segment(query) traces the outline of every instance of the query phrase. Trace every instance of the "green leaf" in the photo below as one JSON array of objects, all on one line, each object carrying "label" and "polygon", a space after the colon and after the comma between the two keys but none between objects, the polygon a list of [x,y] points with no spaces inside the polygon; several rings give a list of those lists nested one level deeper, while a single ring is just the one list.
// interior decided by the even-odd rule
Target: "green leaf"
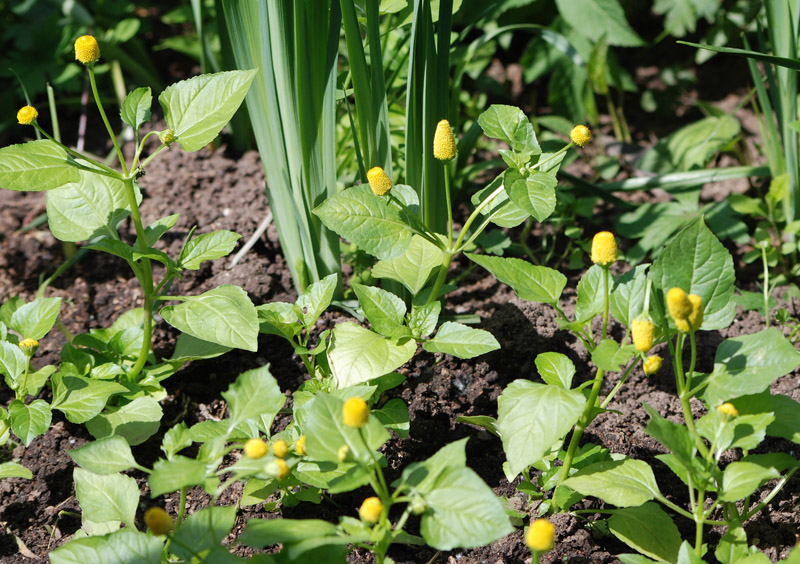
[{"label": "green leaf", "polygon": [[628,507],[614,512],[608,522],[610,531],[619,539],[642,554],[666,562],[676,562],[682,539],[677,527],[669,516],[656,503],[648,502],[636,507]]},{"label": "green leaf", "polygon": [[407,222],[396,205],[391,203],[387,197],[377,197],[367,185],[360,185],[335,194],[313,210],[327,227],[345,239],[355,244],[366,252],[382,260],[400,257],[407,249],[415,232]]},{"label": "green leaf", "polygon": [[132,528],[122,530],[103,536],[94,536],[75,539],[50,553],[49,557],[52,564],[85,564],[89,562],[108,564],[161,564],[161,559],[164,548],[163,540],[158,537],[139,532]]},{"label": "green leaf", "polygon": [[632,320],[643,311],[647,277],[646,272],[649,265],[639,265],[621,276],[616,282],[615,286],[610,295],[610,307],[613,317],[625,325],[629,327]]},{"label": "green leaf", "polygon": [[422,306],[412,306],[412,310],[408,320],[408,326],[415,338],[419,338],[427,336],[435,330],[441,310],[441,302],[436,301]]},{"label": "green leaf", "polygon": [[160,313],[166,322],[183,332],[202,340],[209,341],[220,345],[252,351],[257,351],[257,339],[259,326],[257,313],[254,306],[244,290],[235,285],[222,285],[198,296],[185,297],[185,302],[175,306],[165,306]]},{"label": "green leaf", "polygon": [[243,372],[222,396],[228,403],[230,414],[230,425],[231,429],[250,419],[265,418],[270,424],[284,404],[286,399],[280,389],[276,380],[271,374],[268,365],[263,367]]},{"label": "green leaf", "polygon": [[185,422],[181,421],[178,425],[172,427],[166,432],[162,441],[161,449],[164,453],[167,459],[173,459],[176,453],[192,444],[191,434]]},{"label": "green leaf", "polygon": [[75,374],[59,373],[53,377],[53,399],[51,408],[61,410],[72,423],[85,423],[99,414],[105,406],[108,400],[112,395],[130,391],[126,387],[118,383],[110,381],[104,381]]},{"label": "green leaf", "polygon": [[540,375],[547,384],[559,386],[568,390],[571,388],[572,380],[575,373],[575,366],[567,356],[560,353],[552,352],[547,352],[536,355],[535,364]]},{"label": "green leaf", "polygon": [[592,352],[592,362],[599,368],[609,372],[616,372],[620,371],[622,366],[627,364],[630,359],[635,353],[635,349],[634,345],[630,345],[620,346],[614,339],[603,339]]},{"label": "green leaf", "polygon": [[21,144],[0,148],[0,187],[11,190],[24,191],[35,191],[50,190],[64,185],[70,182],[77,182],[79,178],[79,169],[70,162],[67,152],[51,140],[38,140]]},{"label": "green leaf", "polygon": [[55,323],[59,313],[61,304],[61,298],[41,298],[25,304],[24,304],[13,313],[9,326],[13,330],[21,334],[23,338],[28,338],[39,340],[46,336]]},{"label": "green leaf", "polygon": [[392,293],[377,287],[352,284],[351,286],[355,292],[362,310],[375,331],[383,335],[390,336],[402,326],[406,312],[406,306],[402,299]]},{"label": "green leaf", "polygon": [[207,507],[192,514],[174,531],[173,536],[177,541],[170,544],[170,551],[189,563],[195,555],[215,548],[219,548],[222,541],[231,531],[235,523],[237,509],[235,505],[222,507]]},{"label": "green leaf", "polygon": [[130,446],[125,439],[119,436],[111,436],[68,451],[71,458],[82,468],[94,474],[101,475],[115,474],[138,466],[132,454]]},{"label": "green leaf", "polygon": [[134,527],[135,516],[140,494],[138,486],[135,479],[119,474],[99,475],[80,468],[74,468],[73,477],[75,485],[75,493],[84,516],[95,523],[115,522],[123,522],[129,527]]},{"label": "green leaf", "polygon": [[178,337],[172,357],[170,359],[171,362],[187,362],[193,360],[206,359],[215,358],[232,350],[232,348],[196,338],[186,333],[181,333]]},{"label": "green leaf", "polygon": [[706,564],[702,558],[695,553],[694,549],[687,541],[683,541],[678,552],[677,564]]},{"label": "green leaf", "polygon": [[736,314],[734,295],[734,281],[735,277],[731,255],[708,228],[700,217],[681,231],[667,246],[654,262],[651,273],[655,286],[665,293],[673,287],[679,287],[688,293],[700,296],[704,309],[704,317],[702,328],[706,330],[725,328],[730,324]]},{"label": "green leaf", "polygon": [[603,36],[609,45],[624,46],[639,46],[645,44],[627,22],[623,9],[616,0],[556,0],[556,4],[561,15],[567,23],[583,36],[597,42]]},{"label": "green leaf", "polygon": [[645,461],[630,459],[618,461],[607,461],[596,463],[582,469],[571,477],[564,481],[564,485],[586,496],[594,496],[608,503],[621,507],[628,507],[639,506],[660,494],[651,468]]},{"label": "green leaf", "polygon": [[168,86],[159,96],[159,101],[164,111],[164,115],[168,128],[174,132],[175,139],[184,150],[190,152],[198,150],[211,143],[236,112],[243,100],[256,74],[256,70],[237,70],[197,76]]},{"label": "green leaf", "polygon": [[86,423],[87,430],[97,439],[115,435],[123,436],[130,445],[136,445],[141,443],[158,431],[163,413],[161,407],[156,399],[150,396],[143,396],[135,399],[130,403],[118,408],[110,408],[108,412],[100,414]]},{"label": "green leaf", "polygon": [[231,231],[221,230],[200,235],[190,240],[183,249],[180,256],[179,263],[180,268],[192,270],[198,270],[203,261],[212,260],[226,256],[235,248],[237,242],[242,236]]},{"label": "green leaf", "polygon": [[294,344],[294,337],[300,334],[303,329],[301,314],[295,304],[284,302],[270,302],[256,307],[259,323],[259,331],[262,333],[278,335],[288,340]]},{"label": "green leaf", "polygon": [[127,94],[122,104],[120,111],[120,116],[123,121],[137,130],[145,123],[150,121],[151,115],[152,94],[150,87],[140,87]]},{"label": "green leaf", "polygon": [[336,525],[322,520],[310,519],[292,519],[282,518],[280,519],[252,519],[248,520],[239,541],[246,546],[254,548],[261,548],[280,543],[287,544],[309,539],[313,539],[326,536],[332,536],[338,534]]},{"label": "green leaf", "polygon": [[720,500],[730,502],[738,501],[749,496],[766,481],[780,477],[778,470],[774,468],[769,468],[750,462],[732,462],[723,470],[722,481],[722,485],[719,497]]},{"label": "green leaf", "polygon": [[[338,449],[344,445],[348,446],[351,457],[356,460],[372,463],[371,451],[375,451],[391,437],[377,417],[370,417],[365,426],[359,429],[346,426],[343,421],[343,412],[344,400],[323,392],[318,392],[312,401],[304,406],[307,414],[303,430],[306,436],[306,451],[312,460],[339,463]],[[363,432],[366,439],[366,443],[359,432]]]},{"label": "green leaf", "polygon": [[[481,210],[481,214],[486,217],[491,217],[491,222],[501,227],[512,228],[519,225],[528,218],[529,214],[510,200],[506,189],[495,192],[501,186],[509,185],[522,176],[514,169],[507,169],[504,173],[493,180],[489,185],[473,194],[470,201],[476,207],[488,199],[488,203]],[[494,197],[489,198],[494,193]]]},{"label": "green leaf", "polygon": [[415,234],[407,248],[400,257],[378,261],[372,269],[373,276],[377,278],[387,278],[400,281],[414,297],[421,291],[431,277],[434,271],[442,265],[443,253],[437,246],[420,236]]},{"label": "green leaf", "polygon": [[445,322],[439,329],[434,337],[424,343],[424,350],[434,353],[446,353],[462,359],[469,359],[499,349],[500,345],[491,333],[487,331],[473,328],[454,322]]},{"label": "green leaf", "polygon": [[52,415],[50,407],[43,399],[37,399],[27,405],[19,400],[12,401],[8,410],[12,429],[17,436],[27,448],[34,438],[45,433],[49,427]]},{"label": "green leaf", "polygon": [[[130,214],[129,202],[124,181],[81,170],[78,176],[74,181],[49,192],[46,197],[47,205],[48,224],[54,236],[60,240],[74,242],[92,239],[101,236],[115,236],[117,224]],[[141,195],[136,188],[137,202],[141,202]]]},{"label": "green leaf", "polygon": [[747,537],[746,533],[741,526],[736,526],[728,529],[722,537],[714,554],[717,559],[723,564],[735,564],[746,558],[749,553]]},{"label": "green leaf", "polygon": [[9,462],[0,463],[0,479],[5,478],[17,478],[32,479],[33,475],[31,471],[20,464],[16,462],[11,461]]},{"label": "green leaf", "polygon": [[[145,228],[145,247],[151,247],[170,229],[174,226],[179,218],[179,214],[174,214],[158,219]],[[136,249],[140,247],[138,237],[135,244]]]},{"label": "green leaf", "polygon": [[584,274],[578,284],[577,291],[576,305],[574,317],[577,323],[584,323],[590,320],[603,311],[604,303],[604,293],[603,268],[598,265],[593,265]]},{"label": "green leaf", "polygon": [[694,457],[694,442],[687,428],[683,425],[671,422],[663,417],[649,405],[645,403],[643,405],[650,418],[650,420],[645,428],[645,432],[657,440],[673,453],[685,468],[692,469],[692,461]]},{"label": "green leaf", "polygon": [[556,201],[555,188],[557,184],[555,176],[540,171],[536,171],[528,177],[517,179],[506,187],[510,199],[523,210],[534,217],[539,223],[544,221],[555,211]]},{"label": "green leaf", "polygon": [[392,372],[410,360],[416,351],[416,343],[413,339],[391,340],[351,322],[342,322],[333,329],[331,342],[327,354],[337,388],[344,388],[368,381]]},{"label": "green leaf", "polygon": [[739,397],[732,402],[741,415],[769,413],[774,413],[775,420],[767,427],[766,432],[769,436],[781,437],[796,443],[800,445],[800,403],[787,396],[781,394],[771,395],[768,391],[760,394]]},{"label": "green leaf", "polygon": [[556,270],[541,266],[535,266],[521,259],[496,257],[466,253],[469,259],[481,266],[493,274],[500,281],[511,286],[520,298],[536,303],[544,303],[556,306],[567,281],[565,276]]},{"label": "green leaf", "polygon": [[715,354],[714,370],[708,379],[708,386],[704,393],[705,399],[712,407],[744,395],[755,394],[765,391],[773,381],[800,366],[800,354],[783,336],[780,330],[773,327],[751,335],[747,335],[725,340],[719,346]]},{"label": "green leaf", "polygon": [[310,329],[329,306],[336,290],[338,279],[338,274],[330,274],[319,281],[310,285],[302,295],[296,300],[296,305],[300,310],[304,326]]},{"label": "green leaf", "polygon": [[170,460],[162,459],[156,462],[151,473],[148,478],[148,482],[151,492],[151,497],[156,497],[160,495],[178,491],[182,488],[202,484],[206,478],[206,465],[200,461],[178,455]]},{"label": "green leaf", "polygon": [[16,389],[21,383],[19,379],[26,369],[28,365],[28,359],[18,346],[6,341],[0,341],[0,370],[6,377],[6,382],[9,387]]},{"label": "green leaf", "polygon": [[522,110],[513,106],[493,104],[479,116],[478,123],[488,137],[496,138],[508,144],[512,150],[519,152],[529,152],[536,155],[541,152],[532,124]]},{"label": "green leaf", "polygon": [[373,410],[372,413],[382,423],[385,428],[395,431],[401,438],[407,438],[409,434],[410,424],[409,412],[408,407],[402,399],[394,398],[388,401],[379,409]]},{"label": "green leaf", "polygon": [[515,476],[526,468],[539,461],[560,441],[579,419],[586,403],[586,399],[579,391],[567,390],[560,387],[534,383],[526,380],[515,380],[506,388],[498,399],[498,426],[511,473]]}]

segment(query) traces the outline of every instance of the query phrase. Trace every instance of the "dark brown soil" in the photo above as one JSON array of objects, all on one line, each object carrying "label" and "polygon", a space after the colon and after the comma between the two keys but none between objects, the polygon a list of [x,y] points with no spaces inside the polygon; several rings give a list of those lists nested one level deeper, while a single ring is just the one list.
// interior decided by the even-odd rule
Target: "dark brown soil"
[{"label": "dark brown soil", "polygon": [[[578,378],[589,379],[592,374],[587,354],[569,333],[558,330],[553,309],[519,300],[509,288],[477,270],[464,279],[461,289],[449,296],[446,307],[450,313],[475,313],[501,344],[503,349],[470,362],[420,352],[404,370],[408,377],[404,385],[392,392],[408,403],[412,423],[408,439],[395,438],[385,447],[390,481],[409,463],[427,458],[447,443],[469,435],[468,462],[499,495],[508,497],[515,508],[532,512],[523,495],[505,480],[501,467],[505,457],[499,440],[473,426],[456,423],[462,415],[496,415],[496,399],[515,378],[537,378],[533,360],[537,354],[548,351],[563,352],[576,363]],[[175,253],[189,229],[198,224],[201,232],[228,228],[248,238],[267,211],[263,172],[255,152],[231,160],[222,150],[186,155],[176,148],[152,164],[142,182],[145,198],[142,208],[145,223],[176,212],[181,220],[163,243],[167,252]],[[49,551],[68,542],[80,527],[80,509],[74,496],[71,459],[66,452],[92,439],[82,426],[72,424],[55,412],[51,429],[27,448],[17,447],[12,455],[35,474],[32,480],[6,479],[0,482],[0,564],[45,558]],[[163,430],[183,419],[188,424],[225,414],[220,394],[242,371],[267,363],[288,397],[306,377],[302,364],[282,340],[264,335],[257,353],[234,351],[216,360],[189,364],[165,382],[171,396],[164,402]],[[652,461],[663,492],[679,503],[687,500],[684,486],[654,457],[662,448],[643,431],[648,419],[641,403],[646,402],[665,416],[679,421],[680,409],[667,365],[660,375],[648,379],[637,369],[610,407],[624,414],[605,413],[588,429],[584,440],[600,444],[614,452]],[[32,299],[40,275],[49,275],[61,262],[61,246],[45,228],[17,231],[44,209],[44,195],[1,191],[0,200],[0,297],[4,301],[15,294]],[[121,260],[99,253],[91,253],[50,287],[47,295],[64,297],[61,318],[72,333],[107,326],[125,310],[140,304],[138,287]],[[186,276],[175,291],[197,294],[223,283],[242,285],[256,304],[296,298],[278,246],[273,225],[237,267],[228,270],[229,259],[222,259]],[[748,535],[773,561],[784,556],[796,541],[800,479],[796,476],[760,515],[747,524]],[[574,515],[557,515],[557,546],[542,562],[617,562],[616,555],[630,550],[612,537],[593,536]],[[530,563],[530,556],[519,530],[487,547],[440,554],[429,548],[395,548],[390,554],[399,563],[435,562],[488,563]],[[715,346],[724,338],[756,332],[764,326],[759,314],[751,312],[740,315],[727,331],[701,333],[699,370],[711,370]],[[354,516],[364,490],[324,499],[321,506],[307,504],[282,510],[285,517],[321,516],[333,520],[343,512]],[[45,340],[36,362],[55,363],[65,338],[55,331]],[[775,382],[772,391],[800,399],[800,376],[795,372]],[[161,434],[133,450],[140,464],[151,465],[157,457]],[[170,354],[176,335],[162,325],[157,332],[156,353],[162,356]],[[241,511],[231,541],[249,519],[267,516],[260,505]],[[209,497],[198,490],[189,493],[189,512],[207,506]],[[787,442],[769,441],[768,450],[789,451],[797,447]],[[359,563],[373,561],[364,551],[355,551],[349,561]],[[143,477],[134,473],[142,485],[142,510],[150,504]],[[677,521],[686,539],[691,537],[692,523]],[[173,496],[164,501],[168,510],[174,511],[178,500]],[[321,323],[332,324],[342,314],[328,314]],[[234,503],[241,491],[234,488],[225,502]],[[707,536],[712,546],[720,532],[712,530]],[[3,406],[12,398],[0,391]]]}]

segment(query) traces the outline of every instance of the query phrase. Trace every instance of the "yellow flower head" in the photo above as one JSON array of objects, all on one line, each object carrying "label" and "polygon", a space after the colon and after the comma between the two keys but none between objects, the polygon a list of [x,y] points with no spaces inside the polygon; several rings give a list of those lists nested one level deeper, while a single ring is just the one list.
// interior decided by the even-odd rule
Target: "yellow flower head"
[{"label": "yellow flower head", "polygon": [[582,148],[591,138],[591,133],[588,127],[584,125],[577,125],[570,131],[570,138],[572,142]]},{"label": "yellow flower head", "polygon": [[655,328],[653,323],[649,316],[639,316],[631,322],[631,330],[634,346],[637,351],[646,353],[652,348],[654,339],[654,332]]},{"label": "yellow flower head", "polygon": [[382,168],[377,166],[370,169],[367,173],[367,177],[369,185],[375,195],[382,196],[389,192],[393,185],[392,181]]},{"label": "yellow flower head", "polygon": [[526,543],[531,550],[539,552],[545,552],[550,551],[554,547],[555,533],[555,526],[546,519],[537,519],[531,524],[526,533],[525,537]]},{"label": "yellow flower head", "polygon": [[617,246],[615,238],[613,234],[607,231],[599,232],[593,237],[590,258],[593,263],[603,266],[609,265],[617,260]]},{"label": "yellow flower head", "polygon": [[251,438],[244,444],[244,452],[246,457],[253,459],[258,459],[264,457],[268,451],[268,446],[264,441],[258,438]]},{"label": "yellow flower head", "polygon": [[38,116],[38,111],[34,107],[25,105],[18,111],[17,116],[18,123],[22,125],[31,125]]},{"label": "yellow flower head", "polygon": [[[670,314],[674,319],[680,331],[688,332],[688,327],[686,321],[692,312],[692,303],[684,290],[678,287],[673,287],[668,291],[666,296],[667,308]],[[685,323],[679,324],[682,320]],[[685,331],[682,326],[686,327]]]},{"label": "yellow flower head", "polygon": [[643,368],[645,375],[650,376],[658,372],[661,368],[663,361],[662,357],[658,355],[651,355],[646,358],[644,363]]},{"label": "yellow flower head", "polygon": [[726,402],[716,407],[719,413],[731,418],[738,416],[738,411],[734,405],[728,402]]},{"label": "yellow flower head", "polygon": [[349,454],[350,448],[346,445],[341,445],[337,451],[337,456],[338,460],[340,463],[345,462]]},{"label": "yellow flower head", "polygon": [[435,158],[441,161],[448,161],[455,158],[457,151],[456,142],[449,121],[445,119],[438,122],[436,127],[433,144],[433,154]]},{"label": "yellow flower head", "polygon": [[298,439],[295,444],[295,449],[298,456],[303,456],[306,454],[305,450],[306,436],[302,434]]},{"label": "yellow flower head", "polygon": [[289,450],[288,445],[285,440],[279,439],[273,442],[273,452],[275,456],[279,458],[283,458],[287,455]]},{"label": "yellow flower head", "polygon": [[289,474],[290,470],[286,461],[280,458],[276,458],[268,463],[265,468],[266,473],[273,476],[278,479],[281,480]]},{"label": "yellow flower head", "polygon": [[383,505],[379,497],[369,497],[364,500],[359,510],[359,516],[361,520],[371,525],[377,523],[383,511]]},{"label": "yellow flower head", "polygon": [[689,294],[687,297],[692,306],[691,312],[688,317],[688,321],[692,329],[696,331],[702,326],[704,309],[700,296],[693,294]]},{"label": "yellow flower head", "polygon": [[144,520],[147,527],[153,535],[165,535],[173,530],[174,525],[172,520],[165,510],[160,507],[154,506],[147,510],[144,515]]},{"label": "yellow flower head", "polygon": [[75,40],[74,44],[75,52],[75,59],[86,65],[96,62],[100,56],[100,50],[96,39],[90,35],[84,35]]},{"label": "yellow flower head", "polygon": [[40,345],[38,341],[34,339],[30,338],[25,338],[19,343],[19,347],[26,356],[31,357],[35,354],[38,349]]},{"label": "yellow flower head", "polygon": [[166,129],[158,133],[159,138],[164,145],[170,146],[174,142],[175,138],[174,132],[170,129]]},{"label": "yellow flower head", "polygon": [[343,410],[343,418],[344,424],[350,427],[357,428],[363,427],[367,422],[370,414],[368,405],[361,397],[354,397],[349,399],[344,403]]}]

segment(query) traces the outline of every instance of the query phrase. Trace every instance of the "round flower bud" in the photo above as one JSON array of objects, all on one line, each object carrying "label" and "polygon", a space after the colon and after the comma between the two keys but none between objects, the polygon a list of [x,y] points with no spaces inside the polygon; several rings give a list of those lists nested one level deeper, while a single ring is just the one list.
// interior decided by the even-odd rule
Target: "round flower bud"
[{"label": "round flower bud", "polygon": [[31,357],[35,354],[38,349],[40,345],[38,341],[34,339],[30,338],[25,338],[19,343],[19,347],[26,356]]},{"label": "round flower bud", "polygon": [[[668,291],[666,296],[667,308],[670,314],[676,322],[679,330],[686,332],[688,331],[688,324],[685,323],[693,308],[692,304],[684,290],[678,287],[673,287]],[[678,325],[679,320],[685,322]],[[685,331],[681,326],[686,326]]]},{"label": "round flower bud", "polygon": [[424,513],[427,509],[427,505],[424,499],[421,495],[415,495],[412,500],[410,504],[411,510],[413,514],[418,515]]},{"label": "round flower bud", "polygon": [[295,444],[295,450],[298,456],[304,456],[306,453],[305,449],[306,437],[305,435],[301,435],[298,439]]},{"label": "round flower bud", "polygon": [[382,168],[377,166],[370,169],[367,173],[368,184],[375,195],[380,196],[387,194],[393,185],[392,181]]},{"label": "round flower bud", "polygon": [[645,353],[649,351],[653,345],[655,327],[651,319],[647,316],[639,316],[631,322],[631,330],[633,342],[636,350]]},{"label": "round flower bud", "polygon": [[526,533],[525,537],[526,543],[531,550],[539,552],[545,552],[550,551],[554,547],[555,533],[555,526],[546,519],[537,519],[531,524]]},{"label": "round flower bud", "polygon": [[155,535],[165,535],[173,530],[174,525],[172,520],[165,510],[160,507],[154,506],[147,510],[144,515],[144,520],[148,530]]},{"label": "round flower bud", "polygon": [[287,464],[282,458],[277,458],[269,462],[268,462],[265,468],[266,473],[280,480],[288,476],[290,470]]},{"label": "round flower bud", "polygon": [[651,355],[644,360],[643,368],[645,375],[650,376],[658,372],[661,368],[663,361],[662,357],[658,355]]},{"label": "round flower bud", "polygon": [[347,400],[343,406],[343,420],[344,424],[350,427],[357,428],[363,427],[367,422],[370,414],[368,405],[361,397],[354,397]]},{"label": "round flower bud", "polygon": [[449,121],[445,119],[438,122],[436,129],[433,142],[433,154],[436,159],[442,161],[447,161],[451,160],[455,157],[457,152],[456,143]]},{"label": "round flower bud", "polygon": [[591,138],[591,133],[588,127],[584,125],[577,125],[570,131],[570,140],[576,145],[583,147]]},{"label": "round flower bud", "polygon": [[75,59],[86,65],[96,62],[100,56],[100,50],[96,39],[90,35],[84,35],[75,40],[74,44],[75,52]]},{"label": "round flower bud", "polygon": [[359,516],[361,520],[371,525],[377,523],[379,520],[383,510],[383,505],[379,497],[369,497],[364,500],[359,510]]},{"label": "round flower bud", "polygon": [[244,444],[244,452],[247,457],[253,459],[258,459],[264,457],[268,451],[268,446],[263,440],[256,438],[251,438]]},{"label": "round flower bud", "polygon": [[601,266],[607,266],[617,260],[617,246],[615,238],[613,234],[607,231],[599,232],[593,237],[590,257],[592,262]]},{"label": "round flower bud", "polygon": [[345,462],[349,454],[349,447],[346,445],[342,445],[337,451],[337,456],[338,460],[340,463]]},{"label": "round flower bud", "polygon": [[38,115],[38,111],[34,107],[25,105],[18,111],[17,116],[18,123],[22,125],[31,125],[36,119]]},{"label": "round flower bud", "polygon": [[691,304],[692,308],[691,312],[688,316],[688,322],[692,329],[697,332],[702,324],[703,320],[703,305],[700,296],[693,294],[688,294],[688,299]]},{"label": "round flower bud", "polygon": [[734,405],[728,402],[726,402],[716,407],[719,413],[730,418],[734,418],[734,417],[738,416],[738,411]]},{"label": "round flower bud", "polygon": [[275,456],[279,458],[284,458],[288,453],[288,446],[285,440],[279,439],[273,442],[273,451]]}]

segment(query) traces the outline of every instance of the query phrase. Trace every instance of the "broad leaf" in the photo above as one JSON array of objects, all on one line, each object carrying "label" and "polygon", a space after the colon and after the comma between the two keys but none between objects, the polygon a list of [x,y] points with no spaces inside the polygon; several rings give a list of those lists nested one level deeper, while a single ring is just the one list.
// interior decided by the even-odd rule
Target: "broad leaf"
[{"label": "broad leaf", "polygon": [[677,527],[669,516],[656,503],[648,502],[640,506],[622,509],[614,512],[608,522],[609,530],[618,538],[642,554],[666,562],[676,562],[678,553],[682,543],[682,539]]},{"label": "broad leaf", "polygon": [[81,447],[67,451],[71,458],[82,468],[95,474],[101,475],[114,474],[138,466],[132,454],[130,446],[124,438],[117,436],[112,436],[89,443]]},{"label": "broad leaf", "polygon": [[639,506],[660,494],[651,468],[645,461],[630,459],[620,461],[607,461],[596,463],[582,469],[563,483],[567,486],[586,496],[594,496],[608,503],[621,507],[628,507]]},{"label": "broad leaf", "polygon": [[172,130],[179,145],[186,151],[197,151],[212,142],[217,135],[233,116],[242,102],[256,74],[256,70],[237,70],[197,76],[168,86],[159,96],[159,101],[164,111],[164,115],[168,128]]},{"label": "broad leaf", "polygon": [[235,505],[221,507],[207,507],[192,514],[172,533],[177,542],[170,543],[170,551],[187,561],[191,561],[194,555],[216,548],[221,548],[221,543],[231,531],[235,523],[237,509]]},{"label": "broad leaf", "polygon": [[252,519],[248,520],[244,531],[239,539],[242,544],[254,548],[261,548],[281,543],[292,543],[307,539],[314,539],[319,537],[335,535],[337,531],[337,526],[324,520],[308,519],[285,519]]},{"label": "broad leaf", "polygon": [[150,121],[151,115],[152,94],[150,87],[140,87],[127,94],[120,109],[120,116],[123,121],[137,130],[145,123]]},{"label": "broad leaf", "polygon": [[75,484],[75,493],[84,516],[95,523],[100,523],[116,521],[125,523],[128,527],[134,527],[135,516],[140,496],[138,485],[133,478],[119,474],[99,475],[80,468],[74,468],[73,477]]},{"label": "broad leaf", "polygon": [[429,352],[437,352],[449,354],[462,359],[469,359],[499,349],[500,345],[491,333],[487,331],[473,328],[454,322],[445,322],[439,329],[434,338],[424,342],[424,349]]},{"label": "broad leaf", "polygon": [[385,428],[395,431],[401,438],[405,438],[409,436],[410,422],[408,407],[402,399],[396,398],[388,400],[380,409],[372,410],[372,415],[378,418]]},{"label": "broad leaf", "polygon": [[567,23],[582,35],[596,42],[602,38],[610,45],[625,46],[635,46],[644,45],[643,41],[628,24],[623,10],[617,0],[556,0],[556,4],[561,15]]},{"label": "broad leaf", "polygon": [[136,445],[141,443],[158,431],[163,413],[161,407],[156,399],[150,396],[142,396],[119,408],[110,409],[105,413],[100,414],[86,423],[87,430],[97,439],[115,435],[123,436],[130,445]]},{"label": "broad leaf", "polygon": [[209,341],[224,346],[252,351],[256,351],[259,326],[257,313],[254,306],[244,290],[235,285],[223,285],[197,296],[186,297],[184,302],[175,306],[165,306],[160,313],[166,322],[183,332],[202,340]]},{"label": "broad leaf", "polygon": [[226,256],[235,248],[237,242],[242,236],[231,231],[221,230],[200,235],[190,240],[182,250],[179,261],[179,266],[184,269],[195,270],[200,268],[202,262],[215,259]]},{"label": "broad leaf", "polygon": [[544,221],[555,211],[556,201],[555,188],[557,184],[556,176],[543,172],[537,171],[527,177],[518,179],[506,187],[510,199],[523,210],[534,217],[539,223]]},{"label": "broad leaf", "polygon": [[787,396],[781,394],[771,395],[768,391],[760,394],[740,397],[732,402],[741,415],[768,413],[774,413],[775,420],[766,428],[767,435],[781,437],[800,445],[800,403]]},{"label": "broad leaf", "polygon": [[345,322],[337,325],[333,330],[331,342],[327,354],[337,389],[352,386],[392,372],[410,360],[416,351],[416,342],[412,339],[392,340],[380,335],[351,322]]},{"label": "broad leaf", "polygon": [[31,471],[15,461],[0,463],[0,479],[5,478],[10,478],[14,477],[28,479],[32,479],[33,475]]},{"label": "broad leaf", "polygon": [[[593,265],[584,274],[578,284],[577,291],[576,305],[574,317],[576,322],[580,323],[584,323],[590,320],[603,311],[604,303],[604,279],[603,268],[598,265]],[[611,282],[609,279],[609,291]]]},{"label": "broad leaf", "polygon": [[0,341],[0,370],[6,377],[6,382],[13,390],[22,384],[19,381],[20,376],[24,373],[28,365],[28,359],[18,346],[6,341]]},{"label": "broad leaf", "polygon": [[638,266],[622,275],[617,281],[610,296],[610,309],[613,317],[626,326],[630,326],[631,321],[643,312],[647,278],[646,272],[649,265],[643,264]]},{"label": "broad leaf", "polygon": [[501,227],[512,228],[517,226],[531,216],[510,200],[506,188],[497,192],[498,187],[506,187],[522,176],[514,169],[507,169],[503,174],[499,176],[484,188],[476,192],[471,198],[472,205],[477,206],[488,200],[480,213],[486,217],[491,217],[491,222]]},{"label": "broad leaf", "polygon": [[443,253],[437,246],[420,236],[415,234],[404,253],[400,257],[378,261],[372,269],[373,276],[377,278],[389,278],[400,282],[415,296],[422,290],[435,270],[442,265]]},{"label": "broad leaf", "polygon": [[428,336],[435,330],[441,310],[441,302],[437,301],[421,306],[412,306],[412,310],[407,322],[413,336],[417,338]]},{"label": "broad leaf", "polygon": [[571,360],[566,356],[560,353],[552,352],[547,352],[536,355],[535,362],[537,370],[542,378],[547,384],[559,386],[567,390],[571,388],[572,380],[575,373],[575,367]]},{"label": "broad leaf", "polygon": [[535,266],[521,259],[511,258],[494,257],[467,253],[468,258],[486,269],[502,282],[511,286],[520,298],[528,301],[553,305],[557,304],[567,280],[565,276],[556,270],[541,266]]},{"label": "broad leaf", "polygon": [[335,293],[338,281],[338,274],[331,274],[316,282],[310,285],[303,294],[298,297],[296,304],[304,324],[306,328],[311,328],[316,322],[322,314],[329,306]]},{"label": "broad leaf", "polygon": [[76,539],[50,553],[49,557],[52,564],[85,564],[89,562],[94,562],[106,564],[161,564],[161,559],[164,548],[163,540],[155,536],[139,532],[134,529],[123,529],[116,532],[102,536],[95,536]]},{"label": "broad leaf", "polygon": [[280,389],[276,380],[271,374],[268,365],[260,368],[247,371],[241,374],[237,379],[222,396],[228,403],[230,414],[230,429],[250,419],[265,418],[270,424],[284,404],[286,399]]},{"label": "broad leaf", "polygon": [[626,345],[621,347],[614,339],[603,339],[592,352],[592,361],[597,367],[609,372],[615,372],[620,371],[622,366],[627,364],[630,359],[635,353],[635,349],[634,345]]},{"label": "broad leaf", "polygon": [[402,299],[392,293],[377,287],[352,284],[352,288],[355,292],[362,310],[375,331],[383,335],[390,336],[402,326],[406,312],[406,306]]},{"label": "broad leaf", "polygon": [[780,477],[778,470],[750,462],[738,462],[732,462],[724,469],[722,477],[722,484],[719,499],[723,501],[732,502],[741,500],[749,496],[766,481]]},{"label": "broad leaf", "polygon": [[556,386],[543,385],[524,380],[515,380],[506,388],[498,399],[498,427],[503,443],[511,474],[515,476],[526,468],[539,461],[560,441],[579,419],[586,403],[586,398],[578,391],[569,390]]},{"label": "broad leaf", "polygon": [[61,298],[41,298],[23,305],[13,313],[9,327],[13,330],[21,334],[23,338],[28,338],[39,340],[43,338],[50,330],[56,322],[60,310],[61,302]]},{"label": "broad leaf", "polygon": [[72,423],[85,423],[99,414],[105,406],[110,396],[129,391],[126,387],[116,382],[100,380],[79,375],[60,373],[53,377],[53,399],[51,408],[61,410]]},{"label": "broad leaf", "polygon": [[43,399],[37,399],[27,405],[19,400],[12,401],[8,410],[12,430],[27,448],[34,438],[45,433],[49,427],[52,416],[50,406]]},{"label": "broad leaf", "polygon": [[178,455],[170,460],[162,459],[156,462],[151,473],[148,478],[148,482],[151,492],[151,497],[156,497],[160,495],[178,491],[182,488],[202,484],[206,478],[206,465],[200,461]]},{"label": "broad leaf", "polygon": [[0,188],[21,191],[35,191],[50,190],[79,180],[79,169],[69,161],[68,153],[62,148],[52,141],[46,139],[0,148]]},{"label": "broad leaf", "polygon": [[505,142],[515,151],[537,154],[541,152],[533,127],[526,115],[518,107],[497,104],[493,104],[479,116],[478,123],[488,137],[492,137]]}]

